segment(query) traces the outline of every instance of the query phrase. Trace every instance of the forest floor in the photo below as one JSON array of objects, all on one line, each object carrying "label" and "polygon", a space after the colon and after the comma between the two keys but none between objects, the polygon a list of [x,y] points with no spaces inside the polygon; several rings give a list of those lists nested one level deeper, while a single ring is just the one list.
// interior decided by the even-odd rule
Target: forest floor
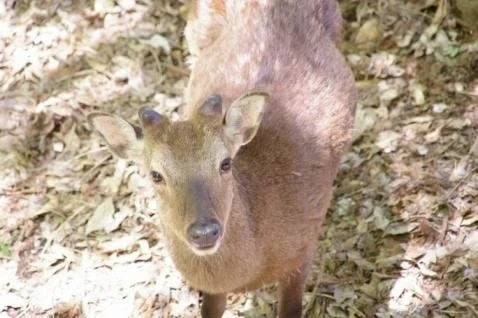
[{"label": "forest floor", "polygon": [[[139,106],[150,105],[166,113],[180,105],[189,70],[185,64],[187,50],[182,34],[188,1],[160,0],[51,0],[23,1],[8,0],[0,3],[0,317],[198,317],[198,294],[185,285],[165,250],[148,182],[135,166],[113,158],[85,121],[87,113],[97,110],[116,113],[134,121]],[[335,195],[322,233],[314,267],[305,292],[305,317],[478,317],[478,36],[445,1],[347,1],[341,1],[345,23],[343,50],[355,74],[360,95],[354,142],[343,160],[335,188]],[[272,317],[276,311],[275,289],[271,287],[252,293],[229,295],[226,317]]]}]

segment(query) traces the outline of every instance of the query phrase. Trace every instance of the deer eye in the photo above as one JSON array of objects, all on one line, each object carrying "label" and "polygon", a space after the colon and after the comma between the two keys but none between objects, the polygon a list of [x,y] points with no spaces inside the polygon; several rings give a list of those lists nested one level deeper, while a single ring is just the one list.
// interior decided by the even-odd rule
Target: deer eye
[{"label": "deer eye", "polygon": [[232,160],[231,158],[227,158],[223,160],[220,165],[220,169],[222,173],[225,173],[231,170],[232,166]]},{"label": "deer eye", "polygon": [[155,171],[151,171],[151,173],[150,171],[151,177],[154,183],[158,183],[156,184],[162,183],[164,182],[164,178],[163,177],[159,172]]}]

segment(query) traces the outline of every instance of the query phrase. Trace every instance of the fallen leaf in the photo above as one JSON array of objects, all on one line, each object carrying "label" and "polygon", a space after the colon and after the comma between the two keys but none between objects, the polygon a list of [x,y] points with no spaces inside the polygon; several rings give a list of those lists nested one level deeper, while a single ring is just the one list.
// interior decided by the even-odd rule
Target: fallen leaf
[{"label": "fallen leaf", "polygon": [[0,294],[0,311],[5,311],[9,308],[7,307],[16,308],[24,308],[27,304],[27,300],[26,300],[20,296],[14,293],[8,293],[4,294]]},{"label": "fallen leaf", "polygon": [[85,233],[87,235],[94,231],[100,230],[104,230],[107,228],[111,227],[111,224],[114,220],[113,216],[115,211],[112,197],[108,197],[96,208],[92,215],[89,219],[86,226]]},{"label": "fallen leaf", "polygon": [[389,218],[387,216],[384,209],[380,207],[374,207],[373,212],[373,217],[374,223],[377,228],[382,230],[386,228],[391,222]]},{"label": "fallen leaf", "polygon": [[149,39],[145,40],[141,40],[142,43],[146,44],[158,49],[158,48],[163,50],[165,54],[170,54],[171,50],[171,46],[168,39],[163,36],[159,34],[155,34]]},{"label": "fallen leaf", "polygon": [[400,136],[400,134],[394,131],[389,130],[380,132],[375,143],[375,145],[386,153],[389,153],[394,151],[397,149],[398,143]]},{"label": "fallen leaf", "polygon": [[416,229],[418,228],[419,224],[416,222],[413,222],[409,223],[395,223],[389,226],[386,230],[386,234],[389,235],[401,235],[410,233]]}]

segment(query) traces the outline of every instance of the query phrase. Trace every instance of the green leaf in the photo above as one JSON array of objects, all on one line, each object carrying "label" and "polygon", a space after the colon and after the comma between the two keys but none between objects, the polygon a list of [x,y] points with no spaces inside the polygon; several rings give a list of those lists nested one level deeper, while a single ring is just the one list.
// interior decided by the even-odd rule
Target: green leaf
[{"label": "green leaf", "polygon": [[448,45],[450,46],[445,46],[443,50],[444,55],[450,57],[450,58],[454,58],[458,56],[459,55],[461,51],[461,47],[458,45]]},{"label": "green leaf", "polygon": [[4,243],[0,243],[0,254],[4,256],[8,256],[7,257],[11,255],[10,247],[6,244]]}]

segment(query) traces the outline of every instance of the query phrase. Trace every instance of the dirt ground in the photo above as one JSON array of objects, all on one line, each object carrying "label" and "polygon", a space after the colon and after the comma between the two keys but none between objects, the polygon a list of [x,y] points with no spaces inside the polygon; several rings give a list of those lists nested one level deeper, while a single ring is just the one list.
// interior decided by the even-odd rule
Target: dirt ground
[{"label": "dirt ground", "polygon": [[[164,249],[149,183],[135,165],[113,158],[85,121],[85,115],[94,110],[116,113],[134,121],[139,106],[149,105],[166,113],[180,105],[188,74],[187,49],[182,36],[187,10],[187,0],[49,0],[25,1],[5,0],[0,3],[0,317],[198,317],[198,294],[185,285]],[[478,39],[472,5],[464,8],[462,1],[428,0],[402,1],[342,0],[341,4],[346,22],[342,48],[354,71],[360,95],[354,143],[344,158],[304,300],[305,317],[478,317]],[[274,287],[247,294],[230,294],[226,317],[272,317],[277,309]]]}]

